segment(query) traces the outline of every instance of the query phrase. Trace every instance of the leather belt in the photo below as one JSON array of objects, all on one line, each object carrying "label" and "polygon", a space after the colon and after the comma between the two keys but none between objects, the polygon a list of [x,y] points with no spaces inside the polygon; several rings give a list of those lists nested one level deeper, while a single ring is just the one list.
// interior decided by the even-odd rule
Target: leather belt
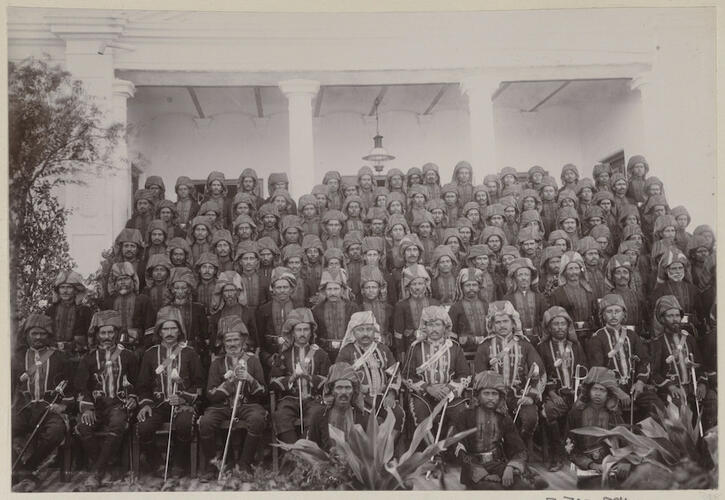
[{"label": "leather belt", "polygon": [[334,349],[340,349],[342,342],[341,340],[340,340],[319,339],[322,343],[328,344]]}]

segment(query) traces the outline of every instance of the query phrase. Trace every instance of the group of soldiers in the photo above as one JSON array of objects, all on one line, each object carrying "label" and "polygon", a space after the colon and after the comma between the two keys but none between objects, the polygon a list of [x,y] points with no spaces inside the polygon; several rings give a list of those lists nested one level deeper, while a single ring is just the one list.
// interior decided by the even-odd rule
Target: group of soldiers
[{"label": "group of soldiers", "polygon": [[[30,314],[18,328],[12,364],[13,436],[27,440],[14,458],[14,479],[32,485],[38,468],[72,431],[82,444],[90,473],[85,485],[92,490],[101,486],[129,428],[138,433],[145,473],[180,476],[189,472],[192,433],[198,432],[205,478],[234,465],[246,472],[257,463],[270,420],[274,439],[291,444],[303,436],[330,450],[329,424],[343,430],[372,418],[394,418],[394,439],[402,444],[441,401],[445,406],[427,443],[459,430],[478,429],[444,457],[461,464],[461,482],[470,489],[539,488],[546,484],[528,465],[532,440],[541,443],[550,471],[558,471],[568,456],[576,470],[600,472],[611,448],[602,440],[569,433],[580,426],[631,426],[671,405],[691,405],[701,434],[716,425],[715,236],[709,225],[686,232],[691,218],[684,207],[669,208],[663,185],[642,156],[631,157],[624,175],[601,163],[593,168],[594,179],[580,178],[576,165],[562,167],[562,187],[539,166],[532,166],[524,183],[510,166],[474,185],[472,166],[463,160],[455,166],[452,182],[441,186],[438,167],[432,163],[404,172],[390,168],[382,187],[369,167],[360,168],[356,183],[346,183],[335,170],[294,204],[285,174],[270,174],[267,199],[261,198],[256,171],[244,169],[231,198],[223,173],[211,172],[200,200],[190,179],[180,176],[175,183],[176,201],[167,200],[163,180],[152,175],[134,195],[134,213],[101,264],[100,282],[91,295],[82,277],[71,270],[58,273],[52,304],[44,314]],[[171,430],[165,452],[154,435],[166,423]],[[243,441],[224,439],[234,424],[244,428]],[[623,480],[629,468],[620,467],[614,476]]]}]

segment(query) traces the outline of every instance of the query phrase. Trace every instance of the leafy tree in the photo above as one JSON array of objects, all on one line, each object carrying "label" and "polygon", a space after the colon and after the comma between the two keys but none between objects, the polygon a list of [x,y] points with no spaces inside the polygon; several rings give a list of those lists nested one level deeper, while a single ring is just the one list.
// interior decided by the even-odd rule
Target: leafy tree
[{"label": "leafy tree", "polygon": [[11,314],[13,325],[31,313],[41,311],[51,294],[53,280],[59,270],[72,268],[74,264],[69,254],[65,228],[69,210],[61,206],[56,196],[57,188],[67,184],[83,184],[82,176],[86,174],[101,174],[114,168],[110,163],[111,155],[122,131],[121,124],[109,124],[102,112],[85,93],[80,82],[71,80],[71,74],[57,66],[50,66],[46,60],[30,58],[18,63],[9,62],[8,77],[9,111],[9,211]]}]

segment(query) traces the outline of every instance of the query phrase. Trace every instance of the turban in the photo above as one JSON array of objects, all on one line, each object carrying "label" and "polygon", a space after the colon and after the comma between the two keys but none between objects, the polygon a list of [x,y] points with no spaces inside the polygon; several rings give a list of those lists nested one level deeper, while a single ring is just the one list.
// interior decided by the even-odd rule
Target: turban
[{"label": "turban", "polygon": [[42,314],[30,314],[21,324],[21,333],[24,337],[32,330],[30,329],[38,328],[47,332],[52,337],[56,336],[53,325],[53,320],[49,316]]},{"label": "turban", "polygon": [[223,339],[227,333],[239,333],[243,336],[248,336],[249,334],[248,330],[241,318],[235,315],[228,315],[220,318],[218,322],[218,336]]},{"label": "turban", "polygon": [[663,334],[665,329],[660,319],[663,313],[671,309],[678,309],[682,315],[683,313],[682,309],[676,297],[672,295],[665,295],[656,300],[653,310],[653,320],[652,325],[655,338]]},{"label": "turban", "polygon": [[662,283],[669,280],[667,274],[667,270],[673,263],[681,263],[684,267],[684,281],[692,282],[690,275],[690,264],[688,259],[680,250],[673,246],[672,246],[665,249],[658,263],[657,282]]},{"label": "turban", "polygon": [[422,308],[419,326],[419,330],[424,338],[428,336],[425,327],[426,323],[438,320],[442,321],[445,328],[445,332],[444,336],[448,336],[452,330],[452,321],[445,307],[443,306],[432,305]]},{"label": "turban", "polygon": [[160,331],[163,324],[167,321],[175,321],[180,331],[180,339],[185,339],[186,337],[185,327],[180,310],[174,306],[164,306],[158,311],[154,328],[154,333],[160,337]]},{"label": "turban", "polygon": [[493,389],[498,391],[505,396],[507,389],[503,376],[494,371],[487,370],[477,373],[473,383],[474,391],[479,392],[484,389]]},{"label": "turban", "polygon": [[278,266],[273,269],[271,274],[270,281],[270,291],[272,291],[275,283],[280,280],[286,280],[289,284],[291,289],[294,290],[297,284],[297,279],[290,269],[282,266]]},{"label": "turban", "polygon": [[139,290],[139,280],[133,265],[129,262],[118,262],[113,264],[110,271],[110,278],[108,284],[108,290],[110,295],[113,295],[116,291],[115,283],[119,277],[128,276],[132,278],[134,290],[137,294]]},{"label": "turban", "polygon": [[118,330],[122,329],[122,318],[120,312],[113,310],[103,310],[95,313],[92,318],[89,328],[88,333],[93,334],[97,333],[98,329],[104,326],[112,326]]},{"label": "turban", "polygon": [[294,257],[298,257],[302,260],[304,257],[304,252],[301,246],[297,244],[288,244],[282,248],[282,254],[281,258],[283,263],[286,264],[289,259]]},{"label": "turban", "polygon": [[430,288],[431,280],[424,266],[419,264],[416,264],[411,266],[407,266],[403,268],[403,274],[401,282],[401,291],[403,299],[407,299],[410,295],[409,286],[412,281],[418,278],[424,279],[427,291],[427,295],[430,295],[431,290]]},{"label": "turban", "polygon": [[195,290],[197,286],[197,281],[196,277],[192,271],[187,268],[183,267],[177,267],[172,269],[170,277],[167,283],[170,290],[172,290],[174,283],[179,282],[183,282],[187,284],[190,290]]},{"label": "turban", "polygon": [[280,215],[278,209],[274,204],[270,203],[266,203],[261,206],[257,212],[257,216],[260,221],[267,215],[272,215],[278,220],[280,219]]},{"label": "turban", "polygon": [[258,239],[257,244],[260,254],[263,250],[267,250],[271,251],[274,256],[279,256],[280,252],[277,245],[271,237],[265,236]]},{"label": "turban", "polygon": [[553,306],[544,311],[542,322],[542,327],[543,335],[542,333],[541,343],[545,342],[551,338],[551,334],[548,328],[552,320],[557,317],[562,317],[566,319],[568,324],[567,335],[568,340],[578,343],[578,338],[574,326],[574,321],[565,309],[560,306]]},{"label": "turban", "polygon": [[495,301],[489,304],[488,312],[486,318],[487,331],[494,332],[494,321],[496,315],[504,314],[509,316],[513,322],[513,333],[518,335],[522,334],[522,327],[519,313],[515,309],[511,302],[507,300]]},{"label": "turban", "polygon": [[214,253],[208,252],[203,252],[199,257],[196,262],[195,266],[198,270],[203,264],[210,264],[214,266],[218,271],[219,267],[218,257]]},{"label": "turban", "polygon": [[220,273],[215,284],[213,293],[212,295],[211,308],[214,314],[224,306],[223,296],[223,292],[226,287],[230,285],[234,287],[238,292],[237,298],[239,303],[243,305],[247,305],[247,297],[242,278],[236,271],[225,271]]},{"label": "turban", "polygon": [[621,401],[628,396],[620,389],[614,372],[606,367],[594,366],[588,370],[587,376],[582,381],[583,384],[597,384],[603,386]]},{"label": "turban", "polygon": [[324,247],[318,235],[310,234],[306,234],[303,238],[302,243],[302,247],[305,252],[309,249],[315,248],[319,250],[320,254],[324,254]]},{"label": "turban", "polygon": [[334,397],[332,393],[336,382],[344,380],[350,381],[353,386],[353,394],[351,398],[351,404],[361,405],[358,399],[360,387],[360,380],[357,374],[349,363],[343,362],[338,362],[330,366],[327,379],[325,383],[323,398],[328,405],[331,405],[334,401]]},{"label": "turban", "polygon": [[393,214],[388,218],[385,232],[389,236],[393,228],[397,225],[401,225],[404,229],[406,234],[410,232],[409,226],[405,217],[399,214]]},{"label": "turban", "polygon": [[516,273],[519,269],[528,268],[531,272],[531,282],[532,288],[538,281],[538,271],[532,262],[529,258],[515,258],[509,265],[508,273],[510,277],[514,278]]},{"label": "turban", "polygon": [[586,270],[583,258],[579,253],[571,251],[566,251],[562,256],[560,264],[559,281],[560,285],[566,284],[566,279],[565,272],[567,267],[571,264],[576,264],[579,266],[581,273],[580,284],[589,291],[592,291],[590,286],[586,280]]},{"label": "turban", "polygon": [[381,338],[380,327],[372,311],[364,311],[358,312],[352,314],[348,323],[345,335],[344,335],[340,349],[344,348],[348,344],[354,343],[355,339],[354,334],[354,329],[359,326],[366,325],[373,325],[375,330],[374,341],[381,342]]},{"label": "turban", "polygon": [[615,289],[614,278],[614,273],[616,269],[623,267],[629,270],[630,274],[630,279],[628,284],[631,284],[631,280],[633,269],[633,264],[632,260],[628,255],[618,254],[609,259],[606,269],[605,282],[607,289]]},{"label": "turban", "polygon": [[615,293],[605,294],[605,296],[599,300],[599,305],[600,315],[604,316],[603,315],[604,311],[609,307],[616,306],[620,306],[626,314],[626,305],[622,297],[618,294]]},{"label": "turban", "polygon": [[450,246],[444,244],[436,247],[433,252],[431,258],[430,265],[432,272],[433,277],[437,277],[440,272],[438,268],[438,264],[440,260],[444,257],[449,257],[453,265],[452,269],[455,270],[459,263],[457,257]]},{"label": "turban", "polygon": [[455,301],[461,300],[464,296],[463,287],[466,282],[475,281],[482,287],[483,281],[483,271],[474,267],[460,269],[456,281],[456,292]]},{"label": "turban", "polygon": [[60,285],[72,285],[76,292],[75,301],[76,305],[81,303],[87,291],[86,287],[83,283],[83,278],[79,273],[68,270],[62,270],[57,275],[53,285],[54,294],[53,299],[54,303],[58,301],[57,292]]},{"label": "turban", "polygon": [[257,257],[259,257],[259,248],[256,241],[245,240],[247,241],[242,241],[237,245],[235,253],[236,260],[240,259],[244,255],[250,253],[254,254]]},{"label": "turban", "polygon": [[365,217],[365,222],[370,223],[374,220],[380,220],[384,223],[387,221],[388,217],[386,210],[380,207],[374,206],[369,208]]},{"label": "turban", "polygon": [[303,221],[299,216],[295,215],[286,215],[281,218],[279,229],[282,236],[288,229],[295,228],[299,230],[297,231],[304,232],[302,227]]},{"label": "turban", "polygon": [[232,250],[234,245],[232,235],[228,230],[224,229],[219,229],[214,232],[212,239],[211,245],[214,249],[219,242],[224,241],[228,243],[230,247],[230,251]]},{"label": "turban", "polygon": [[424,249],[417,234],[406,234],[400,242],[399,247],[399,253],[401,257],[404,257],[405,250],[409,247],[416,246],[419,250],[420,255],[422,256]]},{"label": "turban", "polygon": [[292,345],[293,341],[292,335],[295,326],[302,323],[306,323],[310,325],[312,333],[310,343],[312,343],[317,329],[317,325],[312,312],[309,308],[295,308],[289,312],[281,330],[283,335],[288,337],[288,340]]},{"label": "turban", "polygon": [[147,278],[147,281],[151,281],[154,268],[159,266],[165,268],[167,272],[167,276],[169,275],[172,268],[173,267],[167,255],[163,254],[155,254],[151,256],[146,264],[145,274]]},{"label": "turban", "polygon": [[360,271],[360,292],[362,296],[362,290],[367,282],[376,282],[380,287],[380,297],[384,300],[387,294],[387,283],[379,267],[372,265],[363,265]]}]

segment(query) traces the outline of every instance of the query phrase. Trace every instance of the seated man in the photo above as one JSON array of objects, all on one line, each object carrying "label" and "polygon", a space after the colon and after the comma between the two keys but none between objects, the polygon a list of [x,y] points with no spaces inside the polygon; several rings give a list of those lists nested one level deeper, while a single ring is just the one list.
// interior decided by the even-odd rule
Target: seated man
[{"label": "seated man", "polygon": [[396,361],[390,349],[382,343],[380,328],[373,313],[369,311],[355,313],[351,316],[338,358],[338,362],[345,362],[351,364],[361,382],[361,391],[363,398],[364,409],[383,419],[387,417],[387,411],[391,410],[395,417],[393,441],[402,429],[405,415],[403,409],[397,402],[397,395],[400,389],[400,366]]},{"label": "seated man", "polygon": [[522,439],[526,442],[532,437],[538,422],[537,404],[541,399],[546,382],[546,374],[543,369],[543,363],[539,354],[522,332],[519,314],[509,301],[497,301],[490,304],[486,320],[488,329],[491,333],[478,348],[474,362],[475,372],[491,370],[502,375],[507,389],[506,400],[509,410],[514,414],[514,422],[519,425]]},{"label": "seated man", "polygon": [[[601,475],[603,468],[603,460],[612,452],[604,439],[576,433],[577,428],[594,426],[608,430],[624,423],[621,413],[620,403],[629,401],[629,396],[620,389],[614,372],[602,366],[592,366],[584,380],[582,397],[575,403],[568,416],[569,435],[565,444],[576,470],[578,489],[601,489]],[[627,461],[616,466],[611,472],[621,483],[629,473],[630,466]]]},{"label": "seated man", "polygon": [[[717,424],[717,395],[711,385],[715,380],[710,381],[702,362],[702,357],[694,336],[682,329],[681,320],[683,311],[674,295],[665,295],[658,299],[654,307],[655,325],[662,325],[663,332],[655,338],[650,346],[652,358],[652,379],[657,388],[663,401],[667,400],[668,396],[674,401],[686,399],[691,408],[694,418],[698,418],[698,409],[702,416],[702,430],[706,431]],[[695,398],[699,404],[695,405]]]},{"label": "seated man", "polygon": [[[20,335],[26,339],[28,349],[18,352],[13,358],[11,364],[11,381],[14,397],[12,407],[12,437],[28,437],[35,428],[51,402],[55,401],[50,407],[50,411],[38,429],[33,445],[26,452],[14,472],[13,480],[22,482],[16,486],[19,491],[32,491],[37,484],[36,470],[64,439],[66,430],[63,415],[69,405],[73,403],[74,398],[65,394],[72,394],[72,388],[60,386],[62,382],[67,383],[72,375],[66,354],[51,347],[55,343],[53,323],[52,319],[46,315],[30,314],[21,326]],[[65,391],[55,392],[58,388]],[[13,455],[14,461],[19,459]]]},{"label": "seated man", "polygon": [[470,490],[542,489],[547,486],[546,482],[536,476],[527,466],[527,449],[506,409],[506,397],[508,389],[504,382],[503,376],[492,371],[483,371],[476,375],[473,389],[477,404],[462,412],[456,422],[456,431],[464,431],[475,427],[478,431],[463,439],[456,447],[456,455],[461,462],[461,472],[460,481]]},{"label": "seated man", "polygon": [[[231,418],[237,392],[239,389],[239,398],[236,402],[236,410],[235,417],[246,424],[246,435],[239,459],[240,468],[246,472],[250,471],[266,423],[266,411],[260,404],[266,392],[262,367],[257,355],[247,352],[246,344],[249,338],[249,333],[243,322],[235,316],[222,318],[219,335],[223,343],[223,355],[213,360],[210,366],[206,394],[209,405],[199,421],[200,444],[207,460],[221,468],[222,464],[216,461],[216,431],[220,429],[228,430],[227,424]],[[206,479],[213,479],[217,474],[207,468]],[[233,453],[227,453],[227,464],[233,460]]]},{"label": "seated man", "polygon": [[[88,490],[95,490],[100,486],[108,465],[120,450],[123,435],[128,427],[129,413],[137,408],[137,398],[134,387],[138,370],[138,358],[130,351],[125,349],[118,342],[121,330],[121,315],[117,311],[110,310],[94,313],[91,330],[97,347],[82,358],[75,374],[74,387],[79,395],[79,408],[80,418],[77,428],[91,471],[84,485]],[[100,440],[94,434],[98,429],[108,433]]]},{"label": "seated man", "polygon": [[[422,309],[420,324],[417,334],[418,338],[410,348],[404,365],[403,376],[409,391],[409,405],[416,426],[426,418],[439,401],[448,398],[449,402],[446,415],[450,422],[455,422],[458,416],[465,407],[466,400],[462,398],[463,391],[471,381],[469,367],[462,349],[459,344],[451,339],[452,322],[444,306],[429,306]],[[429,433],[425,440],[432,440]],[[446,435],[445,428],[442,435]]]},{"label": "seated man", "polygon": [[[274,390],[278,397],[276,409],[272,416],[278,439],[286,443],[294,443],[298,438],[295,428],[295,420],[301,418],[303,430],[307,432],[323,408],[320,402],[321,391],[330,365],[328,354],[314,343],[317,325],[311,311],[306,308],[297,308],[290,312],[282,328],[283,336],[278,346],[280,352],[271,357],[270,390]],[[300,404],[302,408],[303,415],[300,415]]]},{"label": "seated man", "polygon": [[583,349],[577,339],[573,321],[564,308],[557,306],[553,306],[544,312],[542,325],[543,337],[537,348],[545,367],[547,381],[543,401],[543,414],[546,420],[546,427],[549,437],[551,460],[549,470],[553,472],[558,471],[563,464],[564,449],[561,434],[563,425],[575,399],[575,381],[582,369],[587,367],[586,357]]},{"label": "seated man", "polygon": [[335,443],[329,436],[329,426],[333,426],[345,434],[349,431],[354,424],[358,424],[366,428],[368,416],[359,406],[360,384],[359,379],[352,366],[347,363],[340,362],[333,364],[330,368],[328,376],[324,384],[325,392],[325,400],[330,402],[322,410],[318,417],[313,420],[309,431],[309,439],[317,444],[321,449],[329,451]]},{"label": "seated man", "polygon": [[171,411],[176,412],[173,421],[172,435],[175,446],[172,452],[175,465],[172,475],[179,476],[187,466],[189,457],[189,447],[195,414],[194,406],[201,392],[204,378],[200,359],[197,353],[182,340],[186,338],[183,321],[177,308],[166,306],[159,311],[154,331],[159,343],[146,350],[141,361],[137,382],[140,410],[137,416],[139,441],[144,450],[149,469],[153,472],[161,465],[159,453],[154,442],[155,432],[165,423],[170,421]]}]

